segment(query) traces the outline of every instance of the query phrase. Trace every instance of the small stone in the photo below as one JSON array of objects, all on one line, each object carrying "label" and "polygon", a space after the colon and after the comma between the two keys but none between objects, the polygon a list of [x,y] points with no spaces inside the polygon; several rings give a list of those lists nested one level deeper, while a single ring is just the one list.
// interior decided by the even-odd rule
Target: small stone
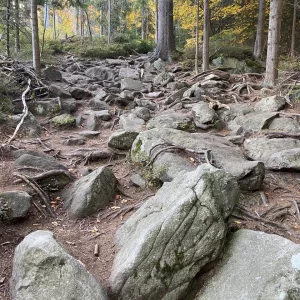
[{"label": "small stone", "polygon": [[138,187],[145,188],[146,186],[146,182],[144,178],[140,175],[139,174],[135,174],[131,176],[130,179],[131,184]]},{"label": "small stone", "polygon": [[120,150],[129,150],[131,147],[136,137],[139,133],[134,131],[131,131],[122,130],[114,132],[109,138],[108,143],[108,145],[109,147],[114,148]]}]

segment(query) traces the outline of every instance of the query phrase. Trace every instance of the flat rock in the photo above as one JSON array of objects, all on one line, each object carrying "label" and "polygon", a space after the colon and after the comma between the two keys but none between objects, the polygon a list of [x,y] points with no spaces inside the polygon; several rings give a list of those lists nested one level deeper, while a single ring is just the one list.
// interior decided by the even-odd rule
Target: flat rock
[{"label": "flat rock", "polygon": [[55,117],[50,120],[53,125],[54,126],[58,128],[64,129],[69,128],[75,127],[76,125],[76,120],[72,115],[68,114],[62,114]]},{"label": "flat rock", "polygon": [[82,263],[68,254],[55,239],[52,232],[38,230],[26,236],[24,240],[16,247],[13,262],[13,268],[10,289],[12,300],[32,300],[36,299],[43,300],[55,300],[59,299],[64,300],[92,300],[96,299],[103,300],[107,300],[106,292],[99,282],[87,271]]},{"label": "flat rock", "polygon": [[256,111],[263,112],[275,112],[280,110],[283,109],[286,104],[286,101],[284,97],[275,95],[276,96],[273,96],[261,99],[260,101],[256,103],[254,107]]},{"label": "flat rock", "polygon": [[244,145],[245,152],[247,156],[251,159],[257,160],[261,160],[265,164],[266,168],[274,170],[300,170],[300,140],[296,139],[288,138],[279,138],[269,139],[263,137],[259,138],[253,138],[245,140]]},{"label": "flat rock", "polygon": [[108,203],[114,199],[115,192],[116,186],[116,179],[114,175],[110,169],[106,167],[101,167],[88,175],[74,182],[62,192],[62,197],[64,200],[64,207],[68,212],[69,216],[72,218],[82,218],[96,214],[99,210],[104,208]]},{"label": "flat rock", "polygon": [[138,117],[133,113],[127,113],[122,115],[121,114],[119,121],[119,127],[124,130],[129,131],[139,132],[143,130],[145,127],[145,121],[142,119]]},{"label": "flat rock", "polygon": [[121,79],[126,78],[130,78],[135,80],[139,80],[140,76],[139,72],[138,71],[138,70],[130,68],[120,68],[119,73],[119,78]]},{"label": "flat rock", "polygon": [[133,143],[133,142],[139,133],[134,131],[119,130],[119,131],[114,132],[109,138],[108,142],[108,146],[115,149],[124,150],[129,150],[131,147]]},{"label": "flat rock", "polygon": [[50,96],[51,95],[58,97],[57,96],[61,98],[72,98],[71,94],[66,90],[60,86],[53,84],[52,83],[49,87]]},{"label": "flat rock", "polygon": [[121,79],[121,90],[139,91],[141,91],[143,87],[142,82],[140,80],[136,80],[129,78],[125,78]]},{"label": "flat rock", "polygon": [[193,120],[191,115],[188,115],[180,113],[169,113],[167,114],[157,115],[151,119],[150,120],[146,125],[147,129],[160,128],[170,128],[182,130],[192,132],[190,131],[195,131],[195,124]]},{"label": "flat rock", "polygon": [[189,89],[185,87],[184,87],[179,90],[175,92],[169,96],[168,96],[164,102],[165,105],[168,105],[182,98],[183,98],[184,93]]},{"label": "flat rock", "polygon": [[233,131],[236,132],[242,128],[243,130],[250,131],[259,131],[264,129],[268,129],[271,123],[278,115],[278,113],[270,112],[266,112],[264,113],[251,113],[241,116],[236,117],[236,118],[228,123],[228,128]]},{"label": "flat rock", "polygon": [[178,175],[172,183],[165,183],[155,196],[145,202],[134,215],[129,218],[116,234],[117,243],[121,249],[115,258],[110,279],[112,291],[121,299],[127,300],[144,299],[157,299],[170,300],[183,299],[190,282],[203,267],[217,258],[223,247],[227,231],[227,219],[239,198],[239,189],[236,181],[232,176],[207,164],[198,167],[195,171]]},{"label": "flat rock", "polygon": [[[181,156],[186,158],[190,157],[191,152],[187,151],[174,152],[175,157],[172,162],[163,163],[163,161],[157,162],[161,155],[165,154],[164,147],[176,146],[180,149],[188,149],[194,151],[194,153],[200,153],[197,159],[200,159],[196,165],[188,164],[189,167],[181,170],[189,171],[191,166],[195,169],[198,163],[205,162],[205,151],[209,150],[209,158],[213,165],[226,171],[236,177],[239,182],[241,188],[245,190],[256,190],[260,188],[264,177],[264,164],[259,161],[248,161],[240,149],[225,138],[211,135],[207,133],[190,133],[178,130],[165,128],[156,128],[140,133],[137,137],[132,146],[131,155],[133,161],[139,162],[142,160],[152,159],[154,155],[157,155],[153,163],[153,167],[161,167],[169,169],[170,165],[177,164],[176,158]],[[157,151],[161,151],[158,156]],[[164,178],[162,173],[160,178]]]},{"label": "flat rock", "polygon": [[220,263],[217,267],[212,278],[208,279],[204,287],[200,290],[199,300],[218,300],[222,299],[239,300],[285,300],[292,299],[299,300],[300,296],[299,292],[300,288],[299,278],[300,272],[300,245],[279,236],[270,234],[242,229],[231,235],[225,254]]},{"label": "flat rock", "polygon": [[99,80],[105,80],[112,81],[114,78],[114,72],[112,69],[105,67],[99,66],[95,66],[97,67],[92,67],[88,69],[85,71],[85,75],[91,78]]},{"label": "flat rock", "polygon": [[[3,218],[6,222],[10,222],[13,223],[25,219],[28,213],[31,206],[31,202],[32,198],[28,193],[21,191],[10,191],[8,192],[0,193],[0,206],[6,208],[7,208],[7,210]],[[2,219],[1,216],[0,219]]]},{"label": "flat rock", "polygon": [[271,123],[268,129],[273,131],[291,133],[299,133],[300,129],[300,124],[294,119],[285,117],[281,117],[279,118],[275,118]]}]

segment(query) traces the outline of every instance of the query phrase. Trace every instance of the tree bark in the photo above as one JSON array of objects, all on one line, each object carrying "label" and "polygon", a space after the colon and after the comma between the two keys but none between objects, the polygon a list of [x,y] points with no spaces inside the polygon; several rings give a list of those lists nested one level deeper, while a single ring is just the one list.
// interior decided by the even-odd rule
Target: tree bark
[{"label": "tree bark", "polygon": [[261,58],[263,49],[263,42],[264,32],[265,22],[266,4],[266,0],[259,0],[259,6],[258,19],[256,37],[254,46],[254,50],[253,54],[256,59],[257,59]]},{"label": "tree bark", "polygon": [[108,9],[107,16],[108,28],[107,39],[107,43],[110,44],[111,40],[111,0],[108,0]]},{"label": "tree bark", "polygon": [[157,45],[158,41],[158,0],[155,0],[155,9],[156,7],[155,12],[155,42]]},{"label": "tree bark", "polygon": [[157,46],[154,54],[152,59],[156,59],[161,58],[162,60],[169,61],[171,60],[171,54],[175,49],[175,44],[173,24],[173,0],[158,0],[158,18],[157,41]]},{"label": "tree bark", "polygon": [[32,32],[32,43],[33,63],[33,67],[35,70],[38,76],[42,75],[41,74],[40,56],[40,52],[38,28],[38,24],[37,7],[37,0],[31,0],[31,12]]},{"label": "tree bark", "polygon": [[19,29],[20,25],[19,16],[19,0],[15,0],[14,4],[15,14],[15,53],[18,53],[20,49],[20,40]]},{"label": "tree bark", "polygon": [[53,39],[55,40],[57,39],[56,28],[56,11],[54,6],[53,9]]},{"label": "tree bark", "polygon": [[10,56],[10,7],[11,5],[10,0],[7,0],[6,3],[6,52],[7,56]]},{"label": "tree bark", "polygon": [[79,35],[80,34],[79,27],[80,29],[79,22],[80,24],[79,15],[79,8],[77,7],[75,8],[76,12],[76,35]]},{"label": "tree bark", "polygon": [[205,71],[209,69],[209,44],[210,24],[210,19],[209,4],[209,0],[204,0],[204,14],[203,33],[203,44],[202,63],[202,71]]},{"label": "tree bark", "polygon": [[271,0],[270,5],[269,29],[268,36],[268,46],[267,50],[266,69],[266,73],[264,83],[265,86],[271,87],[275,86],[278,75],[279,50],[279,45],[281,18],[282,0]]},{"label": "tree bark", "polygon": [[290,55],[291,57],[295,57],[295,37],[296,31],[297,11],[297,0],[294,0],[293,15],[292,29],[291,38],[291,46]]},{"label": "tree bark", "polygon": [[100,22],[99,27],[99,34],[101,38],[104,34],[103,23],[103,10],[101,6],[100,11],[100,17],[99,17],[100,19],[99,24]]},{"label": "tree bark", "polygon": [[196,0],[196,37],[195,54],[195,73],[198,74],[199,58],[198,60],[199,54],[199,0]]}]

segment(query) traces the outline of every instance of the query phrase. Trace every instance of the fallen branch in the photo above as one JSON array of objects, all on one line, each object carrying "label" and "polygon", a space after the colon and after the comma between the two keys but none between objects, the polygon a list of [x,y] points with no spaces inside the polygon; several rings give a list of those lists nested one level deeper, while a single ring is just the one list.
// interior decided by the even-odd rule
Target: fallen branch
[{"label": "fallen branch", "polygon": [[294,133],[280,132],[270,131],[265,134],[268,139],[279,138],[288,138],[286,137],[291,138],[300,138],[300,134]]},{"label": "fallen branch", "polygon": [[298,205],[296,201],[295,200],[291,200],[291,201],[294,205],[296,209],[296,214],[299,221],[300,219],[300,213]]},{"label": "fallen branch", "polygon": [[20,128],[28,114],[28,108],[26,103],[26,99],[25,97],[28,92],[29,92],[30,88],[31,79],[28,80],[28,85],[26,89],[22,94],[22,99],[23,107],[23,115],[20,121],[15,130],[13,135],[11,137],[7,142],[9,144],[16,136]]},{"label": "fallen branch", "polygon": [[21,178],[26,184],[32,188],[37,192],[49,213],[53,218],[57,218],[51,208],[50,204],[50,200],[48,196],[38,185],[35,181],[31,179],[31,180],[26,176],[22,174],[16,173],[14,173],[15,176]]}]

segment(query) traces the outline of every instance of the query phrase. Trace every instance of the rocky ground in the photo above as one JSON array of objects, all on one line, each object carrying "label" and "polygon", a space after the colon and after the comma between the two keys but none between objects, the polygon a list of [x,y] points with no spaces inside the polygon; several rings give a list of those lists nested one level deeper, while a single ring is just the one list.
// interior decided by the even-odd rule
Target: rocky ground
[{"label": "rocky ground", "polygon": [[[181,170],[192,171],[199,165],[206,163],[225,170],[235,177],[243,191],[239,202],[230,219],[229,226],[232,231],[243,228],[278,234],[299,244],[300,215],[299,210],[300,199],[298,171],[300,167],[299,154],[299,107],[296,94],[292,94],[290,87],[297,91],[297,73],[282,83],[278,89],[270,90],[261,88],[262,75],[254,73],[233,76],[226,70],[218,69],[195,75],[176,65],[167,66],[159,60],[150,65],[148,57],[138,56],[125,59],[98,61],[87,61],[68,56],[54,67],[44,69],[43,81],[37,81],[33,74],[27,74],[24,78],[33,80],[31,91],[26,95],[29,114],[14,138],[10,139],[21,117],[2,116],[1,134],[0,181],[1,190],[0,199],[5,202],[5,192],[16,191],[25,191],[32,197],[26,210],[17,209],[13,214],[11,204],[7,203],[6,222],[0,224],[0,299],[9,299],[9,281],[12,271],[12,261],[15,248],[27,234],[39,229],[51,230],[72,256],[83,262],[88,270],[107,288],[114,258],[119,249],[115,244],[115,232],[149,197],[154,196],[162,183],[173,180]],[[82,187],[72,192],[65,187],[69,183],[90,175],[101,166],[108,167],[116,178],[113,196],[93,213],[66,203],[80,194]],[[15,112],[21,113],[23,108],[21,99],[15,99]],[[31,182],[34,177],[36,182],[30,187],[26,179]],[[94,252],[99,246],[99,254]],[[24,92],[27,86],[25,81]]]}]

